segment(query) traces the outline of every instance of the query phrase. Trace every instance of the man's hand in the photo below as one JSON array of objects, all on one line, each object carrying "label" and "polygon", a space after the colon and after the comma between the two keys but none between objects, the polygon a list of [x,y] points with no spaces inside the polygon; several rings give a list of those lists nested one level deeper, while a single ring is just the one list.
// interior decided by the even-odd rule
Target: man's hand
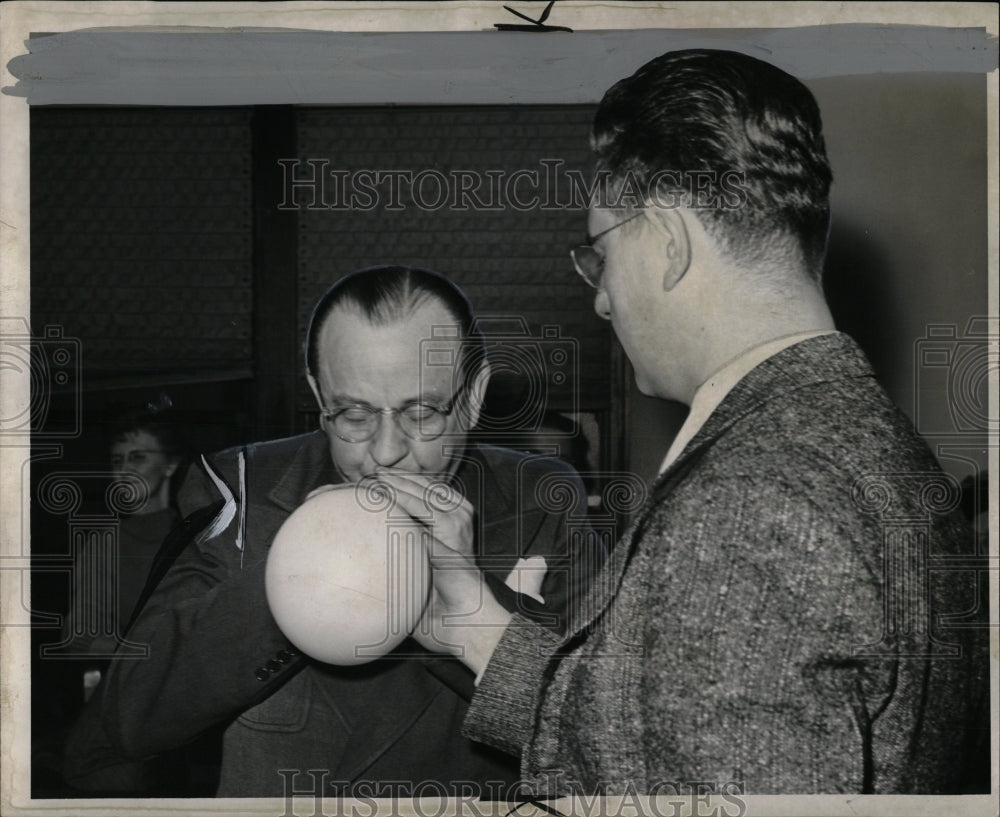
[{"label": "man's hand", "polygon": [[455,489],[449,486],[439,477],[401,471],[381,467],[373,477],[388,486],[393,491],[395,504],[402,510],[427,527],[435,538],[452,550],[471,556],[473,551],[474,511],[470,503]]},{"label": "man's hand", "polygon": [[429,552],[432,569],[431,595],[422,617],[411,636],[431,651],[448,653],[458,658],[478,675],[485,668],[511,617],[495,598],[484,580],[483,575],[469,555],[458,552],[432,536]]},{"label": "man's hand", "polygon": [[376,478],[393,489],[395,505],[427,528],[428,551],[432,569],[432,587],[430,599],[412,635],[426,649],[456,656],[478,675],[486,666],[512,615],[494,598],[472,556],[473,536],[473,509],[468,501],[452,489],[447,489],[438,479],[418,474],[405,474],[385,469],[377,473]]}]

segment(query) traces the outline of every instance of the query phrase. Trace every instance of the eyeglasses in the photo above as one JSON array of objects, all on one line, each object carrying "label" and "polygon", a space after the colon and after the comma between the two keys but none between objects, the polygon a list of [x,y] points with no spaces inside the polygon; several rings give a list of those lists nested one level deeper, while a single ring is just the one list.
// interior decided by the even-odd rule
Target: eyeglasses
[{"label": "eyeglasses", "polygon": [[133,449],[128,451],[126,455],[116,454],[111,456],[111,467],[118,468],[126,464],[134,466],[139,465],[147,461],[149,455],[164,454],[163,450],[153,449]]},{"label": "eyeglasses", "polygon": [[604,257],[597,252],[593,245],[603,236],[644,214],[643,209],[635,214],[589,238],[589,243],[581,245],[571,250],[570,254],[577,272],[592,288],[599,289],[604,270]]},{"label": "eyeglasses", "polygon": [[446,429],[448,417],[453,413],[459,398],[467,387],[463,383],[445,405],[437,406],[420,402],[409,403],[401,408],[378,408],[365,404],[359,404],[330,408],[323,407],[320,413],[324,421],[331,423],[335,434],[345,442],[358,443],[369,441],[376,433],[385,414],[393,416],[400,430],[411,439],[419,441],[429,441],[440,437]]}]

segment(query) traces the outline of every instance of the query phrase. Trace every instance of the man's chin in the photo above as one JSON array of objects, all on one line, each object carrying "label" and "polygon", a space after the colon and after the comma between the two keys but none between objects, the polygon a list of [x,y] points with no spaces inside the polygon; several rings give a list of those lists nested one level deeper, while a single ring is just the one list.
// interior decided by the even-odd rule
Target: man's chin
[{"label": "man's chin", "polygon": [[646,377],[636,370],[635,373],[634,379],[637,390],[642,394],[646,396],[655,397],[659,396],[655,391],[652,385]]}]

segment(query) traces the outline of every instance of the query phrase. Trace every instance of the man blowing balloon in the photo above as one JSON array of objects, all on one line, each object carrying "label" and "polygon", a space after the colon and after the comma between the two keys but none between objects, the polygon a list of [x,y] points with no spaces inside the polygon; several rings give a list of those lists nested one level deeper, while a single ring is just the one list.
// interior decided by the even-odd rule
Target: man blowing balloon
[{"label": "man blowing balloon", "polygon": [[[571,513],[584,514],[586,498],[577,474],[559,461],[468,442],[467,431],[477,422],[490,372],[468,300],[443,275],[394,265],[350,274],[329,289],[314,310],[307,338],[307,375],[320,412],[320,431],[281,440],[254,444],[204,458],[203,469],[188,479],[181,496],[188,509],[220,502],[219,514],[166,575],[128,634],[131,641],[150,644],[149,659],[115,663],[99,695],[102,728],[115,752],[136,759],[184,745],[209,728],[224,726],[219,796],[437,794],[442,785],[493,800],[505,796],[504,784],[517,779],[516,759],[463,737],[460,731],[475,677],[458,659],[436,656],[405,636],[427,602],[427,557],[422,542],[438,541],[478,566],[492,598],[556,631],[565,625],[561,611],[596,555],[567,544],[565,515],[541,509],[534,491],[540,479],[554,474],[574,487],[579,502]],[[371,546],[384,555],[391,536],[403,549],[375,564],[388,574],[362,592],[365,551],[356,540],[371,521],[400,528]],[[280,543],[280,559],[266,567],[272,541]],[[373,626],[363,609],[367,600],[379,614]]]}]

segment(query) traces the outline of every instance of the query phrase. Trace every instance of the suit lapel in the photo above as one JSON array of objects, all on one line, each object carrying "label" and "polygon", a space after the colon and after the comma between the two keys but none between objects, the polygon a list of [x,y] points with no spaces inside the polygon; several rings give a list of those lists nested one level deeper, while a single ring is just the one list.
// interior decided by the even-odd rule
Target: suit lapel
[{"label": "suit lapel", "polygon": [[257,475],[257,479],[268,480],[272,487],[268,493],[268,500],[290,513],[302,504],[309,492],[324,484],[341,484],[343,479],[333,466],[326,437],[321,431],[315,431],[295,453],[291,461],[274,474]]},{"label": "suit lapel", "polygon": [[520,548],[511,546],[532,541],[542,519],[538,513],[519,514],[516,492],[516,480],[508,481],[505,474],[491,464],[489,450],[472,444],[465,453],[463,464],[455,478],[464,495],[476,510],[474,553],[480,567],[504,580],[515,565],[520,554]]}]

